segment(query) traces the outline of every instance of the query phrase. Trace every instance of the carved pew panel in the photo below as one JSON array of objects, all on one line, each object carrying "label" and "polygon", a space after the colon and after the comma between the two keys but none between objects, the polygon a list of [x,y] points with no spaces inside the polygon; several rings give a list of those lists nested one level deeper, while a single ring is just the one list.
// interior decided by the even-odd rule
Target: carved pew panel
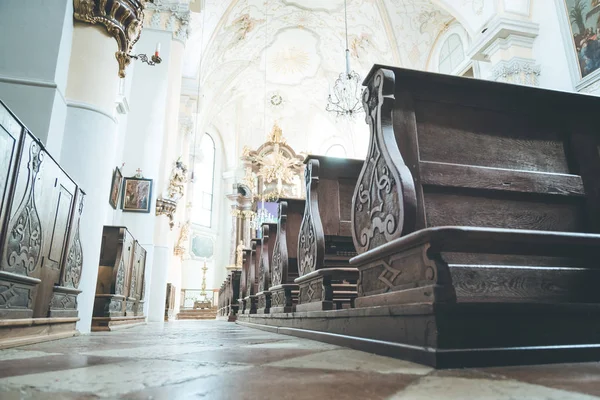
[{"label": "carved pew panel", "polygon": [[299,286],[293,282],[298,276],[298,260],[297,255],[299,231],[304,213],[305,203],[303,199],[279,199],[278,222],[277,235],[275,241],[272,266],[272,287],[268,290],[272,293],[271,308],[272,313],[283,313],[293,312],[297,301]]},{"label": "carved pew panel", "polygon": [[226,295],[227,297],[227,309],[228,321],[232,322],[236,320],[239,309],[239,305],[238,300],[240,296],[240,285],[241,271],[237,270],[232,270],[229,274],[227,281]]},{"label": "carved pew panel", "polygon": [[[500,302],[540,301],[597,302],[600,296],[590,294],[588,281],[598,275],[590,260],[589,252],[566,251],[560,256],[544,245],[535,252],[519,253],[518,247],[498,249],[471,242],[460,251],[435,252],[436,240],[456,232],[442,229],[443,234],[431,236],[432,241],[413,248],[399,238],[421,229],[450,226],[488,228],[488,240],[500,240],[496,228],[510,229],[513,236],[525,231],[560,232],[562,240],[576,246],[567,232],[600,232],[598,179],[592,180],[590,175],[600,173],[600,153],[588,150],[600,147],[600,136],[591,129],[592,123],[582,110],[590,109],[596,100],[580,96],[441,76],[376,65],[368,77],[363,99],[371,134],[369,152],[353,196],[353,237],[358,253],[366,253],[351,261],[361,269],[360,295],[373,298],[357,300],[357,306],[423,301]],[[552,235],[533,234],[522,239],[550,243]],[[395,245],[395,255],[381,257],[381,249]]]},{"label": "carved pew panel", "polygon": [[271,304],[271,293],[268,289],[271,285],[271,271],[270,267],[273,259],[274,239],[277,233],[277,224],[265,223],[262,226],[261,251],[260,258],[258,284],[258,290],[257,297],[258,301],[257,306],[257,314],[267,314],[270,312]]},{"label": "carved pew panel", "polygon": [[258,299],[257,297],[258,287],[259,265],[261,256],[261,239],[251,239],[251,249],[249,269],[249,273],[247,276],[247,294],[245,298],[246,306],[246,310],[243,314],[256,314]]},{"label": "carved pew panel", "polygon": [[[355,253],[351,235],[352,194],[364,161],[316,156],[307,156],[305,174],[307,198],[298,244],[300,277],[294,281],[299,284],[300,296],[299,303],[296,307],[297,311],[320,310],[327,310],[344,306],[352,306],[356,293],[357,270],[349,266],[349,260]],[[316,289],[321,294],[313,294]]]},{"label": "carved pew panel", "polygon": [[243,258],[242,269],[240,277],[240,291],[238,303],[239,305],[239,313],[244,314],[246,310],[246,302],[248,282],[249,281],[248,277],[250,273],[250,265],[251,249],[243,249]]}]

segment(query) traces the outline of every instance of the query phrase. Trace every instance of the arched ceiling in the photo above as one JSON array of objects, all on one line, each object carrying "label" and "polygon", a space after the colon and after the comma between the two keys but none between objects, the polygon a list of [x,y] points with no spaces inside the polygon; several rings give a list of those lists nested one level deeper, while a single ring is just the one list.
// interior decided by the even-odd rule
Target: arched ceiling
[{"label": "arched ceiling", "polygon": [[[244,144],[255,148],[263,142],[274,121],[278,121],[289,143],[298,151],[321,152],[320,144],[337,137],[346,147],[350,156],[363,156],[366,152],[366,127],[362,118],[351,124],[338,123],[333,115],[325,111],[329,87],[344,69],[344,0],[205,0],[204,11],[192,15],[192,33],[187,44],[183,75],[200,80],[201,101],[200,127],[213,126],[221,134],[230,154],[239,154]],[[374,63],[397,65],[424,70],[437,37],[452,23],[459,20],[469,32],[479,27],[477,19],[484,20],[492,0],[348,0],[348,36],[352,68],[364,77]]]}]

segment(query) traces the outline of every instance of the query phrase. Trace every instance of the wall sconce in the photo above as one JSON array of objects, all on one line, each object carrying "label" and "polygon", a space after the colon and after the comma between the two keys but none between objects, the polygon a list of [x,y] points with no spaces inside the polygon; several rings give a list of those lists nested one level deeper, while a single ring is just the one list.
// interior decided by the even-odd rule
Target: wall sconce
[{"label": "wall sconce", "polygon": [[151,66],[153,66],[162,62],[162,60],[159,55],[161,45],[159,41],[156,45],[155,53],[154,53],[149,60],[148,56],[145,54],[131,55],[129,56],[133,59],[139,60]]}]

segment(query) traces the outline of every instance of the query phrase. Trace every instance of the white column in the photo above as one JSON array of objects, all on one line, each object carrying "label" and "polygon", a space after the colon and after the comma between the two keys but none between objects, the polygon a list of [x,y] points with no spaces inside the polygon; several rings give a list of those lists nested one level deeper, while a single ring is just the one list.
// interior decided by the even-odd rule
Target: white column
[{"label": "white column", "polygon": [[104,29],[83,23],[75,23],[66,94],[68,105],[60,163],[65,170],[82,188],[86,192],[85,207],[81,218],[80,231],[83,250],[83,270],[79,289],[83,291],[78,297],[79,321],[76,328],[83,333],[90,331],[103,227],[107,211],[106,207],[111,180],[111,173],[115,157],[114,152],[116,129],[114,114],[119,78],[115,54],[117,47],[116,41],[108,35]]},{"label": "white column", "polygon": [[0,97],[33,133],[44,142],[50,153],[56,157],[60,154],[67,110],[65,95],[73,29],[73,0],[0,0],[0,47],[3,55],[0,64]]}]

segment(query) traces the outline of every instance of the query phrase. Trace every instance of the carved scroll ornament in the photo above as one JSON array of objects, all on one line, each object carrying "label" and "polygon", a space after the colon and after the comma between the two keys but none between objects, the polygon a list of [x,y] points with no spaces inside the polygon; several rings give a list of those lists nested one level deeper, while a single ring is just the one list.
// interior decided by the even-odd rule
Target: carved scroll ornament
[{"label": "carved scroll ornament", "polygon": [[134,45],[139,39],[143,25],[144,14],[143,13],[144,5],[147,0],[73,0],[74,8],[74,18],[79,21],[95,24],[103,25],[111,36],[117,41],[118,46],[118,50],[115,54],[117,60],[119,64],[119,77],[125,78],[125,69],[131,61],[130,54]]},{"label": "carved scroll ornament", "polygon": [[43,156],[40,145],[35,142],[32,142],[29,149],[28,180],[23,199],[13,219],[12,228],[8,234],[6,255],[7,269],[9,271],[29,276],[34,272],[38,265],[40,259],[42,244],[42,234],[41,221],[36,207],[35,198],[35,187],[36,179],[41,167]]},{"label": "carved scroll ornament", "polygon": [[267,290],[269,284],[267,280],[267,274],[269,267],[268,263],[269,263],[268,257],[269,251],[268,243],[269,239],[269,228],[267,225],[263,225],[262,230],[263,230],[263,234],[261,246],[261,257],[259,261],[259,272],[258,293]]},{"label": "carved scroll ornament", "polygon": [[356,251],[360,254],[388,242],[414,230],[416,215],[416,194],[413,178],[401,155],[396,142],[392,117],[392,113],[394,105],[395,77],[392,71],[380,69],[373,75],[363,93],[363,103],[366,113],[366,120],[370,129],[370,141],[368,153],[357,182],[353,196],[352,219],[352,233]]},{"label": "carved scroll ornament", "polygon": [[272,286],[277,286],[284,283],[284,277],[287,281],[288,262],[288,256],[286,232],[287,218],[287,202],[283,201],[279,203],[279,213],[277,235],[273,252],[271,274]]},{"label": "carved scroll ornament", "polygon": [[314,158],[308,161],[305,171],[306,193],[305,209],[302,220],[299,234],[298,247],[298,266],[299,276],[303,276],[315,270],[318,265],[322,265],[324,258],[325,249],[324,234],[318,208],[318,199],[316,190],[319,178],[319,161]]},{"label": "carved scroll ornament", "polygon": [[83,209],[85,193],[80,192],[78,210],[79,216],[77,219],[77,225],[73,240],[69,249],[66,263],[64,285],[67,287],[78,288],[81,277],[83,262],[83,255],[82,246],[80,238],[80,220]]}]

